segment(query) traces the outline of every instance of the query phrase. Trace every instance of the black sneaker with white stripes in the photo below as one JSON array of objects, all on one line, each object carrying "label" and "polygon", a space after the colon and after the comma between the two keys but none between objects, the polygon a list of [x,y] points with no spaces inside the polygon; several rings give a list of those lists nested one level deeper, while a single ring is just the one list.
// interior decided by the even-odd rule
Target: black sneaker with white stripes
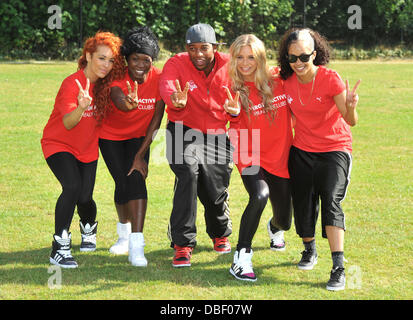
[{"label": "black sneaker with white stripes", "polygon": [[80,251],[95,251],[96,249],[96,240],[97,226],[98,222],[96,222],[91,225],[87,222],[84,226],[80,220],[79,226],[80,224],[81,240]]},{"label": "black sneaker with white stripes", "polygon": [[65,230],[63,230],[62,235],[53,235],[54,240],[52,243],[52,251],[49,260],[51,264],[57,265],[63,268],[77,268],[78,264],[77,263],[71,254],[71,233],[69,233]]}]

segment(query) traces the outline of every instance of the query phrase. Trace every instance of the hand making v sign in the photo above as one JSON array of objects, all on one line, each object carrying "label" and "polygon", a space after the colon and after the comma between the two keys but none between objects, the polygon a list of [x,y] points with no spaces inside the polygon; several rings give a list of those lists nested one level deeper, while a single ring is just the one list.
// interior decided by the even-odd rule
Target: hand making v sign
[{"label": "hand making v sign", "polygon": [[180,85],[179,80],[175,80],[176,90],[178,90],[171,94],[171,100],[173,104],[176,108],[184,108],[186,105],[187,101],[187,97],[189,89],[189,83],[187,82],[183,91],[182,90]]},{"label": "hand making v sign", "polygon": [[132,110],[138,107],[138,85],[137,81],[134,81],[134,87],[133,92],[129,81],[126,81],[127,86],[128,90],[128,94],[125,98],[125,103],[126,107],[130,110]]},{"label": "hand making v sign", "polygon": [[359,98],[358,93],[357,95],[356,91],[358,87],[361,82],[361,79],[359,79],[355,85],[352,91],[349,90],[349,83],[347,79],[346,82],[346,105],[347,109],[351,108],[355,108],[358,102]]},{"label": "hand making v sign", "polygon": [[228,98],[225,102],[223,106],[224,110],[228,113],[234,116],[237,116],[240,112],[241,108],[239,102],[239,97],[240,95],[238,91],[236,93],[235,98],[233,98],[231,93],[227,86],[225,88]]},{"label": "hand making v sign", "polygon": [[90,82],[91,81],[87,78],[86,86],[84,90],[77,78],[75,81],[79,89],[78,100],[78,104],[82,109],[84,111],[88,108],[91,103],[92,99],[89,94]]}]

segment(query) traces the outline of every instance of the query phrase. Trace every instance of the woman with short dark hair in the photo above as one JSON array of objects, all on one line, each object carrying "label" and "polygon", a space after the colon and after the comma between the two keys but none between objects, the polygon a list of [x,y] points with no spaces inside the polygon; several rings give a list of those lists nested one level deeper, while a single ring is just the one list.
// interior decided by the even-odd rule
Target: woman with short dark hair
[{"label": "woman with short dark hair", "polygon": [[109,249],[112,254],[125,254],[129,252],[129,260],[133,266],[146,266],[147,262],[143,250],[145,244],[143,234],[144,221],[147,207],[147,190],[145,180],[148,174],[149,148],[163,117],[164,105],[159,93],[158,83],[161,71],[152,64],[157,57],[159,52],[158,40],[148,27],[144,26],[128,31],[121,48],[122,53],[127,63],[122,79],[115,81],[111,84],[110,95],[111,101],[108,107],[107,115],[102,123],[99,142],[100,150],[108,168],[115,182],[115,188],[114,201],[119,220],[117,224],[118,241]]}]

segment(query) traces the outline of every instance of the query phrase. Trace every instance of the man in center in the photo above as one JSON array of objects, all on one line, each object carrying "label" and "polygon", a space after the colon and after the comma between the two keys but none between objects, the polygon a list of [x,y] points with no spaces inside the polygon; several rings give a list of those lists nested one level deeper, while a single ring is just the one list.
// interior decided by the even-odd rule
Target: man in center
[{"label": "man in center", "polygon": [[167,106],[168,121],[166,134],[167,156],[170,167],[175,175],[173,206],[168,231],[168,235],[175,252],[172,264],[175,267],[186,267],[191,265],[191,255],[196,243],[196,228],[197,196],[203,205],[206,225],[206,232],[212,240],[215,252],[228,254],[231,250],[228,237],[232,232],[232,224],[229,216],[228,189],[233,165],[232,160],[232,147],[229,141],[226,127],[228,116],[223,108],[218,102],[216,95],[228,82],[227,74],[217,76],[218,71],[230,60],[228,55],[217,51],[217,43],[214,29],[209,24],[195,24],[186,31],[186,52],[179,53],[168,60],[164,66],[160,81],[160,93]]}]

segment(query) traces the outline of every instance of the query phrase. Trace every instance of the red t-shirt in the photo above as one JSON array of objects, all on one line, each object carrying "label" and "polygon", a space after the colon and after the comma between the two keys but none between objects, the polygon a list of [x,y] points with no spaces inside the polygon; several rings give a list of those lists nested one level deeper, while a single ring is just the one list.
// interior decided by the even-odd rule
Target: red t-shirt
[{"label": "red t-shirt", "polygon": [[58,152],[68,152],[74,155],[80,161],[86,163],[97,160],[99,155],[98,146],[98,129],[96,120],[94,116],[93,91],[94,84],[90,84],[89,94],[92,99],[91,105],[83,114],[82,118],[78,124],[70,130],[66,129],[63,123],[63,116],[73,111],[78,106],[78,102],[77,98],[79,93],[79,89],[75,81],[77,78],[84,89],[86,86],[86,78],[83,70],[79,70],[65,79],[64,80],[59,90],[55,100],[54,108],[46,125],[43,131],[43,135],[41,142],[44,157],[46,158]]},{"label": "red t-shirt", "polygon": [[[138,96],[139,104],[136,109],[129,111],[125,111],[119,110],[112,102],[112,110],[103,121],[100,133],[100,138],[111,140],[125,140],[145,136],[148,127],[154,114],[156,101],[162,100],[159,93],[159,80],[161,72],[160,70],[153,66],[148,73],[146,81],[142,84],[138,84]],[[126,68],[124,78],[118,81],[114,81],[111,85],[111,87],[119,87],[125,95],[129,94],[126,82],[129,81],[129,82],[133,91],[134,87],[134,82],[130,77]]]},{"label": "red t-shirt", "polygon": [[[164,102],[167,106],[166,110],[169,120],[175,122],[181,122],[185,125],[193,129],[197,129],[205,133],[222,133],[226,132],[226,126],[227,122],[226,113],[221,104],[217,102],[217,94],[228,81],[228,76],[226,72],[220,72],[226,65],[229,58],[229,54],[217,52],[215,54],[215,63],[212,71],[207,77],[203,71],[197,70],[191,61],[187,51],[176,55],[168,60],[163,67],[160,83],[160,92]],[[170,97],[172,93],[176,91],[175,84],[175,80],[179,80],[182,91],[188,81],[189,87],[187,103],[184,108],[176,108],[172,103]]]},{"label": "red t-shirt", "polygon": [[[278,78],[274,78],[273,101],[273,105],[276,110],[276,114],[273,120],[264,110],[261,97],[253,82],[245,82],[249,90],[249,98],[253,104],[249,108],[249,118],[244,109],[241,110],[240,115],[231,121],[229,133],[231,141],[235,148],[234,155],[234,161],[240,173],[245,168],[251,165],[258,165],[272,174],[285,178],[289,178],[288,167],[288,157],[293,137],[292,137],[291,114],[288,107],[282,81]],[[236,129],[235,133],[232,129]]]},{"label": "red t-shirt", "polygon": [[[334,101],[334,97],[345,90],[345,86],[341,78],[338,74],[339,73],[320,65],[314,83],[313,92],[311,96],[312,82],[305,84],[299,83],[295,73],[285,81],[285,88],[289,104],[292,111],[296,118],[295,133],[293,145],[300,149],[310,152],[322,152],[339,151],[352,152],[352,137],[349,125],[345,122]],[[299,97],[301,97],[304,107],[300,102]]]}]

